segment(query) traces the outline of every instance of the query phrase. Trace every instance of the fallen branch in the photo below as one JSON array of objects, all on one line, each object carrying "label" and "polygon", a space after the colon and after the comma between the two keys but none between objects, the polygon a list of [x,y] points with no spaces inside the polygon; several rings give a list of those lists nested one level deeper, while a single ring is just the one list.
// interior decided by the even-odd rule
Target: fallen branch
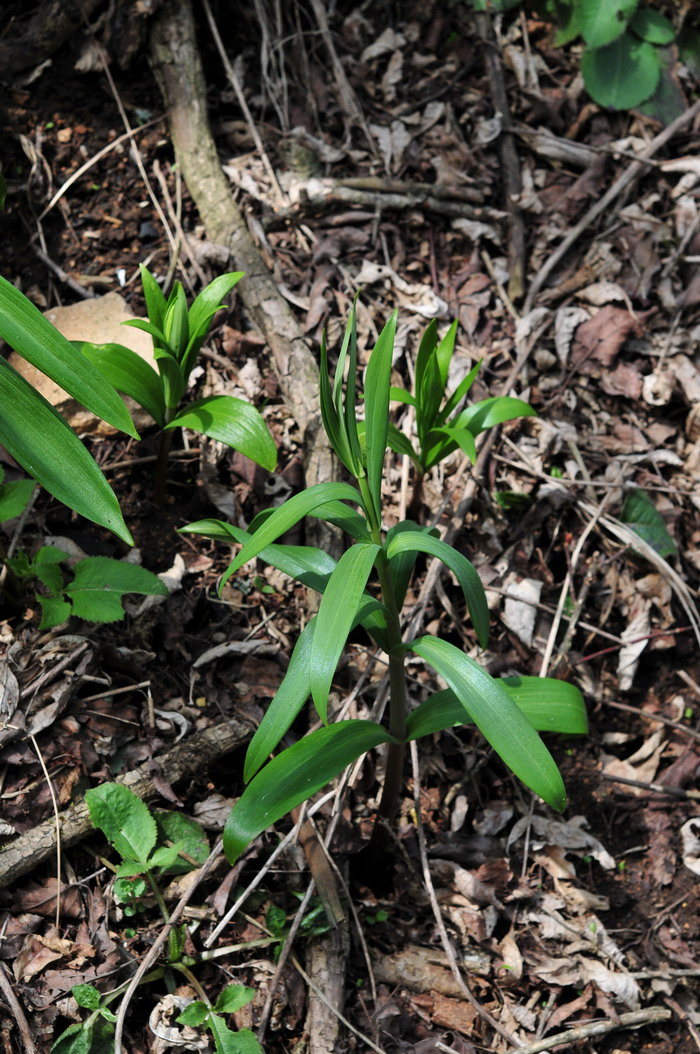
[{"label": "fallen branch", "polygon": [[[144,763],[116,781],[128,787],[143,800],[158,797],[158,775],[170,784],[199,772],[215,759],[246,743],[251,736],[251,729],[233,717],[225,722],[194,734],[165,754]],[[58,831],[64,849],[76,843],[93,830],[86,803],[81,801],[72,805],[61,814],[58,828],[53,818],[24,833],[0,851],[0,888],[5,887],[55,854]]]},{"label": "fallen branch", "polygon": [[582,1040],[627,1028],[637,1028],[667,1020],[672,1017],[671,1010],[657,1006],[622,1014],[616,1020],[608,1019],[591,1021],[576,1027],[513,1049],[507,1054],[531,1054],[535,1054],[561,1046],[570,1046]]}]

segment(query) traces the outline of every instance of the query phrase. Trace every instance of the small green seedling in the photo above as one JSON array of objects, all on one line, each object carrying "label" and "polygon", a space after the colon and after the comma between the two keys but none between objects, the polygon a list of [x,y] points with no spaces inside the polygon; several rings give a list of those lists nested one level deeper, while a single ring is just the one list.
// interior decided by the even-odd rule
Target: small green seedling
[{"label": "small green seedling", "polygon": [[124,323],[147,332],[152,338],[157,372],[131,349],[119,344],[76,343],[85,357],[98,368],[117,390],[132,398],[145,409],[163,431],[156,472],[155,501],[162,501],[173,429],[180,427],[192,429],[235,448],[269,471],[274,471],[277,457],[275,444],[260,414],[251,405],[236,397],[223,395],[205,397],[182,407],[189,380],[215,315],[225,298],[243,276],[242,271],[221,275],[200,292],[188,310],[185,293],[181,283],[176,282],[167,300],[153,275],[141,264],[141,276],[148,320],[130,320]]},{"label": "small green seedling", "polygon": [[669,533],[663,517],[656,507],[650,496],[643,490],[635,488],[626,495],[620,515],[620,520],[627,525],[646,542],[663,558],[667,559],[677,554],[678,550],[675,542]]},{"label": "small green seedling", "polygon": [[[112,783],[88,791],[85,796],[92,824],[103,832],[121,858],[116,870],[114,897],[128,917],[145,905],[144,898],[149,890],[166,923],[169,917],[160,882],[166,877],[184,873],[204,864],[210,852],[206,834],[197,822],[177,812],[153,811],[125,785]],[[188,1005],[179,1016],[178,1022],[196,1028],[201,1026],[212,1032],[216,1054],[263,1054],[255,1035],[248,1029],[233,1031],[227,1027],[225,1016],[236,1012],[253,998],[254,991],[241,985],[230,985],[223,990],[214,1004],[210,1004],[190,968],[196,961],[183,954],[186,933],[184,927],[175,927],[170,931],[167,966],[156,970],[144,980],[155,979],[172,970],[183,974],[201,997]],[[86,1022],[70,1026],[51,1049],[53,1054],[113,1054],[113,1023],[116,1019],[105,1007],[122,993],[128,982],[105,996],[89,986],[79,986],[79,994],[73,993],[80,1005],[92,1011]]]},{"label": "small green seedling", "polygon": [[168,596],[169,592],[164,583],[153,573],[142,567],[106,557],[87,557],[77,562],[72,568],[73,578],[68,582],[60,565],[70,558],[65,551],[54,546],[43,546],[32,559],[23,551],[15,557],[7,559],[6,563],[17,579],[24,580],[38,579],[42,589],[34,594],[43,612],[39,629],[51,628],[65,622],[72,614],[89,622],[108,623],[122,620],[125,614],[121,601],[125,594]]},{"label": "small green seedling", "polygon": [[[353,307],[332,384],[326,372],[327,356],[323,348],[320,399],[324,426],[333,449],[358,486],[337,482],[321,483],[295,495],[279,507],[259,514],[246,531],[217,519],[189,524],[183,531],[242,544],[242,549],[223,575],[221,586],[244,564],[258,556],[296,580],[322,594],[319,610],[299,636],[286,674],[250,744],[243,769],[247,786],[227,820],[223,841],[229,861],[235,861],[258,834],[314,794],[363,753],[387,743],[386,775],[378,814],[389,821],[396,816],[403,774],[404,753],[407,742],[451,727],[474,722],[507,766],[530,788],[556,809],[564,809],[566,798],[562,777],[538,732],[583,733],[587,730],[585,709],[579,689],[557,680],[531,677],[494,678],[454,644],[431,635],[403,641],[400,615],[417,556],[423,554],[440,559],[460,583],[478,643],[487,646],[490,619],[483,586],[473,563],[430,530],[408,520],[385,531],[382,525],[382,479],[386,450],[391,442],[389,415],[391,368],[396,316],[384,327],[367,366],[364,388],[364,422],[358,422],[356,401],[357,355],[355,311]],[[328,702],[333,676],[350,631],[360,624],[388,657],[390,692],[389,724],[357,719],[329,722]],[[278,544],[277,539],[309,514],[336,525],[354,540],[338,561],[319,548]],[[410,652],[429,663],[448,685],[412,710],[404,662]],[[323,725],[268,761],[310,696]],[[489,410],[465,422],[488,428]],[[448,444],[460,445],[455,434],[443,436]]]},{"label": "small green seedling", "polygon": [[5,482],[5,470],[0,465],[0,524],[20,516],[24,511],[29,502],[35,487],[35,482],[27,479]]},{"label": "small green seedling", "polygon": [[[417,452],[409,439],[390,422],[388,436],[389,445],[397,453],[409,456],[415,465],[415,477],[413,497],[409,509],[409,516],[417,517],[419,511],[424,476],[441,461],[459,448],[473,461],[477,459],[475,437],[493,426],[523,416],[534,415],[535,411],[524,401],[510,396],[492,397],[463,408],[462,404],[478,374],[481,364],[477,363],[448,397],[447,392],[448,374],[455,347],[457,323],[453,323],[442,340],[438,339],[437,323],[433,320],[428,326],[420,343],[415,368],[414,393],[393,386],[390,391],[390,399],[411,405],[414,409],[418,446]],[[325,349],[322,349],[322,369],[325,365]]]}]

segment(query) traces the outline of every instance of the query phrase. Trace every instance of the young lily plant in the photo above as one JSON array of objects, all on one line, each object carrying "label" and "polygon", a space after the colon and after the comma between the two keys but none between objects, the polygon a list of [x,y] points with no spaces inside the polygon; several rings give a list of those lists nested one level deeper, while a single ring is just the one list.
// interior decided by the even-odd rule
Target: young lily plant
[{"label": "young lily plant", "polygon": [[154,496],[158,504],[163,501],[168,457],[174,429],[181,427],[192,429],[235,448],[269,471],[274,471],[277,456],[274,442],[262,418],[256,409],[241,399],[228,395],[208,396],[181,407],[190,376],[215,315],[225,298],[243,276],[242,272],[227,273],[218,277],[199,293],[189,309],[183,287],[178,281],[166,299],[154,276],[141,264],[141,277],[148,316],[147,320],[130,320],[124,324],[143,330],[152,336],[157,372],[131,349],[119,344],[103,344],[79,343],[80,350],[103,374],[117,390],[132,398],[145,409],[163,431],[156,469]]},{"label": "young lily plant", "polygon": [[[364,380],[364,420],[358,423],[356,393],[358,365],[355,309],[348,322],[332,384],[329,378],[325,340],[321,349],[321,403],[323,422],[333,449],[356,483],[323,482],[291,497],[280,507],[260,513],[246,531],[219,520],[202,520],[183,530],[243,545],[223,576],[223,582],[256,556],[322,594],[319,609],[298,638],[285,676],[248,748],[244,773],[247,786],[229,816],[223,837],[227,856],[233,863],[257,835],[318,791],[358,757],[383,743],[387,745],[386,775],[378,814],[391,822],[397,813],[406,743],[452,726],[475,723],[499,756],[523,783],[558,811],[565,807],[566,795],[560,772],[538,732],[583,733],[587,730],[585,707],[578,688],[556,680],[531,677],[494,678],[453,643],[431,635],[402,640],[401,610],[417,556],[423,554],[440,559],[459,581],[477,640],[485,648],[489,632],[489,614],[482,584],[474,566],[461,552],[442,541],[436,532],[408,520],[383,530],[382,477],[389,436],[390,379],[396,315],[387,323],[370,357]],[[335,671],[351,630],[360,624],[388,657],[390,692],[388,723],[359,719],[329,721],[328,698]],[[313,547],[278,544],[277,539],[308,514],[339,526],[354,541],[337,562],[326,552]],[[424,659],[448,686],[413,708],[408,689],[405,664],[410,653]],[[270,759],[310,695],[322,726]]]},{"label": "young lily plant", "polygon": [[461,406],[478,374],[482,362],[477,363],[462,380],[451,394],[447,396],[448,373],[455,347],[457,324],[456,320],[442,339],[438,339],[437,323],[434,319],[427,327],[419,346],[415,367],[414,394],[403,388],[391,387],[391,399],[414,407],[418,447],[417,452],[408,437],[390,422],[388,437],[389,445],[395,452],[412,458],[415,472],[413,494],[408,513],[417,517],[420,508],[424,476],[441,461],[459,448],[474,464],[477,456],[475,441],[476,436],[494,426],[519,417],[535,415],[533,408],[521,399],[508,396],[491,397],[465,407]]}]

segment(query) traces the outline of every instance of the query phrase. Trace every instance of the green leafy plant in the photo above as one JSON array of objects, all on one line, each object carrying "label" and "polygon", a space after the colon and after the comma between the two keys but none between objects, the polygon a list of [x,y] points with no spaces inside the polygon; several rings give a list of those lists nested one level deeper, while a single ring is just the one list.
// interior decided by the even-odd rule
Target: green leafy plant
[{"label": "green leafy plant", "polygon": [[20,516],[24,511],[29,502],[35,487],[34,481],[27,479],[5,482],[5,470],[0,465],[0,524]]},{"label": "green leafy plant", "polygon": [[[58,500],[90,520],[107,528],[129,544],[133,541],[121,514],[117,499],[105,478],[85,447],[61,415],[0,355],[0,442],[23,468]],[[63,337],[19,290],[0,276],[0,337],[21,356],[53,380],[84,406],[116,428],[138,438],[129,414],[115,390],[102,374]]]},{"label": "green leafy plant", "polygon": [[676,555],[678,550],[676,544],[668,531],[662,515],[657,509],[649,495],[643,490],[635,488],[626,495],[620,515],[620,520],[627,525],[656,551],[662,558],[668,558]]},{"label": "green leafy plant", "polygon": [[[676,40],[676,31],[671,21],[660,11],[637,0],[534,0],[526,5],[558,26],[554,44],[561,46],[579,37],[583,37],[584,47],[581,57],[581,70],[587,91],[599,105],[623,111],[642,105],[653,116],[669,120],[682,111],[682,99],[673,88],[670,72],[676,58],[669,46]],[[468,0],[474,10],[502,12],[517,6],[521,0]],[[691,29],[682,41],[684,49],[697,54],[698,42]],[[665,91],[660,91],[665,81],[669,81]]]},{"label": "green leafy plant", "polygon": [[131,397],[145,409],[163,431],[156,470],[155,501],[162,501],[166,477],[167,461],[174,429],[179,427],[192,429],[235,448],[269,471],[274,471],[277,457],[275,444],[261,416],[249,403],[232,396],[209,396],[181,407],[190,376],[216,313],[222,305],[221,301],[228,295],[243,275],[239,272],[221,275],[200,292],[189,308],[182,284],[176,282],[167,300],[153,275],[141,264],[141,276],[148,320],[130,320],[124,323],[147,332],[152,338],[157,372],[131,349],[119,344],[77,343],[84,356],[99,369],[117,390]]},{"label": "green leafy plant", "polygon": [[[186,872],[203,864],[209,856],[208,840],[200,825],[182,814],[159,810],[154,812],[125,785],[112,783],[88,791],[85,795],[92,825],[102,831],[122,860],[116,867],[114,895],[126,915],[133,915],[150,898],[155,901],[165,921],[170,918],[161,888],[163,878]],[[196,960],[183,954],[186,930],[181,926],[172,929],[169,935],[167,966],[153,971],[143,980],[155,980],[168,971],[175,971],[185,976],[200,997],[188,1004],[177,1020],[194,1028],[203,1027],[212,1032],[216,1054],[262,1054],[262,1049],[251,1029],[230,1030],[224,1016],[235,1012],[254,998],[253,990],[241,985],[228,985],[212,1005],[191,970]],[[92,1012],[86,1021],[70,1026],[53,1045],[53,1054],[112,1054],[115,1016],[106,1007],[127,988],[125,984],[104,996],[90,986],[80,986],[72,992],[79,1004]]]},{"label": "green leafy plant", "polygon": [[121,603],[122,597],[127,594],[167,596],[169,592],[164,583],[153,573],[142,567],[106,557],[85,557],[72,567],[73,579],[67,582],[60,565],[69,559],[69,554],[55,546],[42,546],[32,559],[24,552],[6,560],[7,566],[19,580],[38,579],[43,589],[35,594],[42,611],[40,629],[52,628],[74,615],[91,622],[109,623],[123,619],[125,613]]},{"label": "green leafy plant", "polygon": [[[424,475],[459,447],[474,463],[477,455],[475,441],[476,436],[494,426],[516,418],[536,414],[530,405],[519,399],[507,396],[489,398],[466,407],[462,405],[478,374],[481,363],[475,365],[448,397],[447,390],[449,370],[455,347],[457,323],[453,323],[444,337],[438,340],[437,323],[433,319],[426,329],[418,350],[415,367],[414,393],[395,387],[390,388],[390,399],[411,405],[414,409],[418,446],[417,452],[412,443],[393,423],[389,422],[388,443],[395,452],[409,456],[415,465],[415,478],[413,495],[408,515],[417,516],[420,506]],[[322,370],[327,366],[325,348],[322,348]]]},{"label": "green leafy plant", "polygon": [[[475,723],[503,761],[523,782],[557,810],[565,806],[565,790],[557,766],[537,732],[584,733],[587,726],[582,696],[574,686],[541,677],[493,678],[471,658],[449,641],[429,635],[403,642],[399,616],[418,554],[436,557],[458,578],[478,642],[486,646],[490,620],[484,590],[475,568],[463,554],[438,538],[437,533],[408,520],[384,531],[382,527],[382,476],[389,435],[390,378],[396,316],[385,326],[370,357],[364,381],[364,422],[358,422],[356,395],[357,361],[355,309],[349,319],[332,384],[327,374],[325,348],[320,382],[323,422],[332,447],[357,485],[339,482],[321,483],[289,498],[281,507],[258,514],[248,531],[215,519],[189,524],[184,531],[242,544],[242,549],[226,570],[221,585],[246,562],[258,557],[322,594],[319,611],[299,636],[285,676],[249,746],[243,771],[247,786],[229,816],[223,837],[228,860],[235,861],[254,837],[320,789],[358,757],[379,745],[387,744],[386,772],[379,815],[391,821],[397,812],[406,743],[455,725]],[[389,725],[359,719],[328,722],[328,698],[333,676],[350,631],[360,624],[388,657],[390,688]],[[309,514],[341,527],[354,541],[338,561],[317,547],[280,545],[276,539]],[[411,711],[405,671],[405,656],[411,652],[428,662],[448,685]],[[323,725],[268,761],[310,696]]]}]

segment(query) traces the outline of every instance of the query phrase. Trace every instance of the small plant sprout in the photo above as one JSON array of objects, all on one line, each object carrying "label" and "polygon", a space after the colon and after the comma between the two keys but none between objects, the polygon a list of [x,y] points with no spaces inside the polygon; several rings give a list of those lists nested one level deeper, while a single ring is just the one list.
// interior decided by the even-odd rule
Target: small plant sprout
[{"label": "small plant sprout", "polygon": [[167,300],[154,276],[141,264],[141,276],[148,320],[130,320],[123,324],[144,330],[152,337],[157,372],[133,351],[120,344],[91,344],[83,341],[77,345],[86,357],[98,368],[117,390],[132,398],[147,411],[162,430],[154,487],[154,499],[162,504],[173,429],[180,427],[192,429],[235,448],[269,471],[274,471],[277,457],[275,444],[259,412],[248,403],[233,396],[221,395],[205,397],[182,407],[189,379],[215,314],[243,274],[238,272],[221,275],[200,292],[188,310],[185,293],[181,283],[176,282]]},{"label": "small plant sprout", "polygon": [[419,347],[415,368],[414,393],[395,387],[390,390],[390,399],[411,405],[415,411],[418,452],[407,437],[390,422],[388,436],[389,445],[397,453],[410,456],[414,464],[415,476],[413,495],[409,508],[409,516],[417,518],[420,508],[424,475],[459,447],[474,464],[477,455],[475,441],[476,436],[494,426],[521,416],[535,415],[535,411],[524,401],[510,396],[492,397],[466,407],[461,406],[480,370],[480,362],[475,365],[451,394],[447,396],[448,373],[455,347],[457,323],[453,323],[444,338],[438,339],[437,324],[433,319],[427,327]]},{"label": "small plant sprout", "polygon": [[[364,381],[364,422],[357,420],[356,386],[358,364],[355,308],[347,324],[333,380],[328,376],[326,348],[322,347],[320,391],[323,422],[331,445],[355,483],[331,482],[319,484],[256,516],[247,531],[215,519],[189,524],[184,531],[243,545],[223,576],[222,585],[243,565],[257,556],[322,595],[319,610],[299,636],[286,674],[250,744],[243,769],[247,787],[229,815],[223,836],[228,859],[234,862],[258,834],[315,793],[361,755],[384,743],[388,750],[379,816],[390,822],[397,813],[406,743],[456,725],[475,723],[505,764],[530,788],[555,809],[564,809],[566,796],[561,774],[538,732],[583,733],[587,730],[585,707],[578,688],[554,679],[527,677],[494,678],[452,642],[427,634],[412,640],[402,640],[401,610],[417,556],[423,554],[440,559],[459,581],[477,642],[485,648],[490,630],[486,596],[475,567],[461,552],[442,541],[436,532],[408,520],[383,530],[382,481],[386,450],[390,445],[390,379],[396,315],[384,327],[369,360]],[[389,722],[354,719],[329,721],[328,700],[333,677],[350,631],[360,625],[387,655],[390,685]],[[309,514],[339,526],[353,541],[338,561],[319,548],[279,544],[277,539]],[[426,661],[448,686],[413,708],[404,663],[410,653]],[[323,725],[269,760],[310,696]],[[478,425],[488,428],[488,413],[483,410]],[[422,368],[427,370],[428,352],[423,351]],[[448,443],[459,444],[455,436],[443,436]]]}]

